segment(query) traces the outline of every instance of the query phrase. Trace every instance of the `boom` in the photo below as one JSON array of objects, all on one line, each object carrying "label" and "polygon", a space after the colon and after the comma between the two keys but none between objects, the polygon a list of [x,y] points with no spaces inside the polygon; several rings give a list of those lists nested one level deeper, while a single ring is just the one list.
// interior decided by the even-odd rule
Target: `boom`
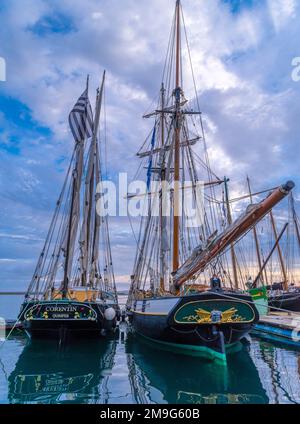
[{"label": "boom", "polygon": [[230,226],[219,235],[209,242],[205,249],[196,248],[190,258],[186,260],[183,264],[177,271],[173,273],[173,291],[177,291],[183,283],[194,276],[197,272],[202,272],[205,268],[216,256],[220,254],[228,247],[244,235],[268,213],[278,203],[292,190],[295,184],[291,181],[288,181],[287,183],[279,187],[270,193],[269,196],[259,203],[249,205],[244,213]]}]

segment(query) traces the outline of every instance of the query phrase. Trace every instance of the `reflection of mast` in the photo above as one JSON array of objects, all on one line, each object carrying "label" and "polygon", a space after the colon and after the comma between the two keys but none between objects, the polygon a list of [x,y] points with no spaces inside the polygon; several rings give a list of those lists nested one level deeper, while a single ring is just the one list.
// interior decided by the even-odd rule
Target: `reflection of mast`
[{"label": "reflection of mast", "polygon": [[261,352],[261,356],[264,362],[268,367],[270,371],[271,377],[271,381],[274,394],[276,403],[281,403],[281,398],[280,394],[278,390],[279,388],[283,392],[284,396],[292,403],[299,403],[294,399],[293,399],[286,388],[282,386],[281,379],[281,375],[279,369],[278,363],[276,361],[276,352],[278,352],[278,349],[273,347],[268,347],[264,348],[264,345],[262,345]]},{"label": "reflection of mast", "polygon": [[131,388],[131,393],[134,399],[137,404],[147,404],[151,403],[148,398],[144,389],[146,385],[145,375],[143,373],[136,364],[133,355],[127,352],[127,357],[128,375]]},{"label": "reflection of mast", "polygon": [[[109,345],[109,349],[107,353],[103,356],[101,364],[103,378],[100,382],[98,389],[98,397],[97,404],[108,404],[110,399],[110,392],[108,386],[109,380],[111,373],[106,371],[111,371],[114,365],[115,358],[118,341],[113,339]],[[103,371],[104,370],[107,372],[103,373]]]},{"label": "reflection of mast", "polygon": [[176,66],[175,85],[176,85],[174,93],[175,97],[175,143],[174,150],[175,148],[174,161],[174,196],[173,219],[173,272],[175,272],[179,266],[179,183],[180,177],[179,173],[180,169],[180,131],[181,127],[180,104],[181,89],[180,86],[180,0],[177,0],[176,5]]},{"label": "reflection of mast", "polygon": [[[111,344],[106,340],[89,340],[89,344],[73,341],[67,344],[61,344],[59,348],[49,340],[33,341],[25,346],[18,359],[13,370],[8,377],[8,396],[10,403],[43,403],[82,402],[96,403],[100,401],[106,403],[109,399],[110,393],[107,388],[108,377],[114,364],[116,342],[114,339]],[[44,354],[40,355],[42,350]]]},{"label": "reflection of mast", "polygon": [[[283,277],[284,281],[283,282],[285,290],[289,289],[288,288],[287,279],[286,269],[280,245],[277,242],[277,249],[281,267]],[[271,209],[270,213],[270,217],[274,235],[276,241],[277,239],[278,241],[278,236],[275,222],[273,214]]]},{"label": "reflection of mast", "polygon": [[[232,217],[231,212],[229,199],[228,184],[228,180],[225,176],[224,178],[225,198],[227,210],[227,220],[229,225],[233,224],[232,223]],[[237,269],[236,260],[236,256],[235,252],[234,245],[232,242],[230,246],[233,270],[234,282],[235,288],[237,289],[239,288],[238,281]]]}]

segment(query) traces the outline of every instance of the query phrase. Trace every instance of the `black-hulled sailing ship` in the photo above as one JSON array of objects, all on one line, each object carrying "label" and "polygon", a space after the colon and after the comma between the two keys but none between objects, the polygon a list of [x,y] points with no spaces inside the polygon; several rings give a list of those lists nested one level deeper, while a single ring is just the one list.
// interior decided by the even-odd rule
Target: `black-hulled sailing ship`
[{"label": "black-hulled sailing ship", "polygon": [[88,79],[86,88],[69,115],[69,124],[75,143],[71,160],[42,251],[39,257],[33,277],[26,294],[19,318],[22,322],[27,333],[32,337],[58,337],[62,339],[68,336],[98,336],[115,327],[119,314],[111,251],[107,216],[101,213],[101,202],[99,186],[102,180],[102,169],[106,163],[101,159],[100,126],[100,118],[105,79],[105,71],[101,85],[97,92],[94,116],[88,97]]},{"label": "black-hulled sailing ship", "polygon": [[[227,261],[228,252],[250,229],[290,192],[294,184],[289,182],[275,189],[261,203],[250,205],[236,221],[229,219],[224,208],[228,180],[219,178],[212,170],[208,156],[196,87],[194,104],[187,101],[183,88],[183,64],[189,63],[190,55],[182,56],[182,43],[186,35],[181,5],[177,0],[158,103],[155,110],[143,116],[154,118],[154,125],[138,155],[144,162],[139,169],[147,168],[147,190],[143,197],[145,212],[141,220],[137,250],[127,305],[129,319],[135,331],[141,335],[172,349],[194,354],[203,354],[225,361],[227,352],[241,340],[258,320],[258,312],[249,295],[244,293],[236,287],[230,288],[232,281],[232,268]],[[201,144],[203,154],[197,155],[194,146]],[[200,215],[201,225],[191,223],[194,217]],[[129,193],[128,198],[141,198],[141,194]],[[190,214],[191,200],[196,213]],[[226,277],[221,285],[220,275]],[[191,83],[195,79],[191,71]]]}]

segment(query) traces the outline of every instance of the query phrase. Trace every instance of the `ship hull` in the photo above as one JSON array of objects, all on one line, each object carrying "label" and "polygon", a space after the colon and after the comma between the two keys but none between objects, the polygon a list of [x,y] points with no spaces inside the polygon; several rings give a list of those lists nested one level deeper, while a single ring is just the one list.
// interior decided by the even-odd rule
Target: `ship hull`
[{"label": "ship hull", "polygon": [[[226,361],[227,352],[234,348],[242,338],[246,336],[258,319],[258,313],[249,296],[223,292],[207,292],[183,297],[153,298],[142,301],[136,301],[129,313],[130,320],[135,331],[140,335],[159,343],[169,349],[189,354],[209,357]],[[219,322],[211,322],[211,316],[219,312]]]},{"label": "ship hull", "polygon": [[109,321],[105,317],[105,311],[108,307],[104,303],[92,302],[75,302],[67,300],[59,300],[57,301],[45,301],[25,302],[22,306],[20,317],[26,332],[31,338],[52,338],[56,339],[79,338],[87,337],[90,338],[99,337],[103,334],[103,330],[111,330],[116,327],[117,317],[117,309],[116,311],[115,318]]},{"label": "ship hull", "polygon": [[272,310],[276,311],[276,309],[272,309],[272,307],[274,308],[278,308],[283,309],[294,312],[300,312],[300,291],[295,291],[297,292],[287,292],[279,295],[271,296],[270,295],[268,303]]}]

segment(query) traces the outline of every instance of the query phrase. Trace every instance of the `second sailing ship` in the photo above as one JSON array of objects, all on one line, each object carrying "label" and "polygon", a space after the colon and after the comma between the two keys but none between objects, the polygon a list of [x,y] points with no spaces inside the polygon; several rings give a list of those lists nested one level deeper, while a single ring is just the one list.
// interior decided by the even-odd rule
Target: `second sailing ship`
[{"label": "second sailing ship", "polygon": [[56,337],[63,339],[67,336],[98,336],[102,333],[115,327],[119,315],[119,311],[110,245],[107,216],[101,216],[96,210],[96,205],[99,198],[97,187],[101,182],[101,164],[102,166],[99,132],[99,125],[105,78],[104,72],[101,86],[98,90],[94,118],[88,96],[88,80],[86,89],[80,97],[69,115],[69,123],[75,142],[74,150],[61,193],[58,199],[47,237],[22,306],[19,318],[22,322],[27,333],[32,337]]}]

